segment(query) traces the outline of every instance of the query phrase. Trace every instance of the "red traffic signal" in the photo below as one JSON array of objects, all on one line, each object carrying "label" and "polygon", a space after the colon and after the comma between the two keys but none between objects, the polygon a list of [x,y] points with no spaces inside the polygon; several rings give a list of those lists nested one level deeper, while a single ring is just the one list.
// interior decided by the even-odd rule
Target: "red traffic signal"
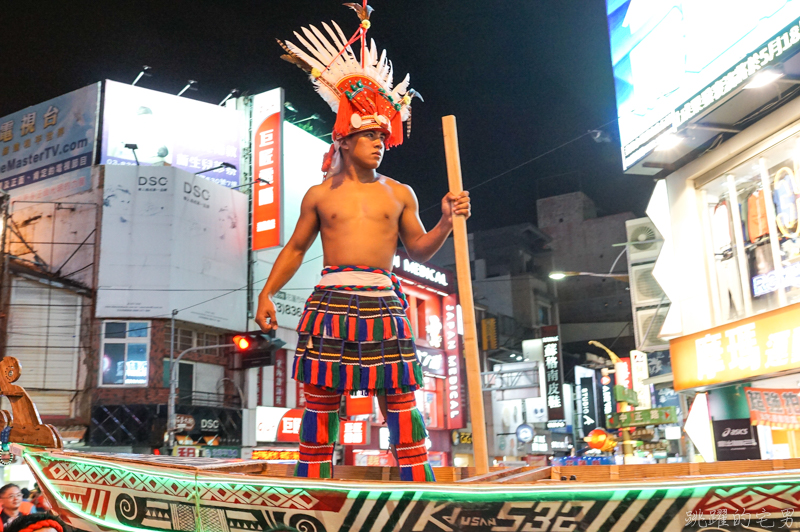
[{"label": "red traffic signal", "polygon": [[234,335],[232,341],[236,353],[239,354],[238,361],[234,362],[235,369],[245,369],[256,367],[268,366],[273,364],[273,354],[275,350],[279,349],[285,345],[283,341],[275,338],[271,335],[259,332],[247,332]]},{"label": "red traffic signal", "polygon": [[247,351],[251,345],[251,341],[245,336],[237,335],[233,337],[233,342],[237,351]]}]

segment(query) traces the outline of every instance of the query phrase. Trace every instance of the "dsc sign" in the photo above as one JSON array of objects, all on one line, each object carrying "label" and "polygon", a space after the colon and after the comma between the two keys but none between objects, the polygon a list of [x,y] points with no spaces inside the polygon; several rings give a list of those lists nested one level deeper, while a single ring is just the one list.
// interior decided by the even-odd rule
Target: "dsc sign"
[{"label": "dsc sign", "polygon": [[283,89],[279,88],[254,96],[252,102],[252,126],[254,130],[252,141],[253,192],[252,203],[253,216],[252,223],[252,247],[253,251],[271,248],[282,245],[282,163],[282,144],[284,97]]}]

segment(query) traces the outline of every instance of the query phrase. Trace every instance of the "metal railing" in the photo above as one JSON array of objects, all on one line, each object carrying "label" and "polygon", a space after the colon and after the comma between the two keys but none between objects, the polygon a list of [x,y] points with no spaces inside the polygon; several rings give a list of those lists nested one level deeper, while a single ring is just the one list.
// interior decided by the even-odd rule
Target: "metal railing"
[{"label": "metal railing", "polygon": [[190,394],[182,393],[178,390],[178,404],[184,405],[201,406],[229,408],[242,408],[241,397],[237,394],[225,394],[206,392],[191,392]]}]

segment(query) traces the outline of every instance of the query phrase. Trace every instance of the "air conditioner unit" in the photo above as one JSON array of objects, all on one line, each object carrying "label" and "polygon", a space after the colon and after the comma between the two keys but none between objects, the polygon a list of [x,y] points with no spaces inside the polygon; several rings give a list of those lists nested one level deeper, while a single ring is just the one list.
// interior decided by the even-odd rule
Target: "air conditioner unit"
[{"label": "air conditioner unit", "polygon": [[653,223],[648,217],[626,221],[626,229],[627,235],[629,264],[634,264],[649,261],[654,261],[660,252],[663,242],[663,238]]},{"label": "air conditioner unit", "polygon": [[657,308],[642,310],[635,310],[634,317],[636,323],[635,336],[637,349],[646,352],[650,352],[669,348],[669,341],[662,339],[658,336],[665,321],[670,306],[665,304]]},{"label": "air conditioner unit", "polygon": [[660,303],[667,302],[663,290],[653,275],[654,263],[650,263],[631,266],[630,271],[630,286],[632,302],[634,307],[640,307],[657,305]]}]

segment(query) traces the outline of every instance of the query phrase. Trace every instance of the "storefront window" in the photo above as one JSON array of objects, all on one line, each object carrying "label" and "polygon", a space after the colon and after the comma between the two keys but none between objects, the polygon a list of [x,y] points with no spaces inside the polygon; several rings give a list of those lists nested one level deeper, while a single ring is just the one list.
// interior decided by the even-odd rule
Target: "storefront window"
[{"label": "storefront window", "polygon": [[800,136],[784,141],[717,178],[700,189],[705,229],[706,251],[715,313],[720,324],[778,308],[800,301],[800,229],[798,225],[798,204],[800,192]]},{"label": "storefront window", "polygon": [[146,385],[148,381],[148,366],[150,339],[150,322],[107,321],[103,323],[101,385]]}]

